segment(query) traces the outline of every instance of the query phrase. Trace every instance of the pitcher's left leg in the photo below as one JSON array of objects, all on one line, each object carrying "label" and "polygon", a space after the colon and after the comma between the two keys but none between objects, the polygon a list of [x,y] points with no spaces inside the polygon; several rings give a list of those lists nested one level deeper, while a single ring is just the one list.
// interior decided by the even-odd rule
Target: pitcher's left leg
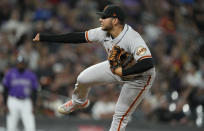
[{"label": "pitcher's left leg", "polygon": [[111,126],[110,131],[125,131],[126,126],[129,121],[130,117],[135,110],[136,108],[143,99],[149,90],[149,89],[151,86],[151,77],[143,84],[143,88],[137,88],[137,86],[130,84],[127,83],[122,87],[121,92],[116,105],[115,113],[113,117],[113,120]]},{"label": "pitcher's left leg", "polygon": [[125,131],[126,126],[129,121],[130,117],[144,97],[148,89],[144,90],[140,89],[134,89],[128,88],[124,86],[123,85],[118,101],[116,105],[115,114],[114,112],[113,120],[111,126],[110,131]]}]

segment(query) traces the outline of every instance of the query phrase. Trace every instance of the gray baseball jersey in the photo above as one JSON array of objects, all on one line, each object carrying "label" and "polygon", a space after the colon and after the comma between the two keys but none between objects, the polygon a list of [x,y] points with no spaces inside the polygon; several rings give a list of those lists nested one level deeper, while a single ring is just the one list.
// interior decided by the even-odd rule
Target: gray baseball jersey
[{"label": "gray baseball jersey", "polygon": [[133,54],[136,61],[146,58],[150,58],[152,57],[149,49],[144,41],[140,35],[128,25],[126,24],[124,27],[123,31],[119,34],[119,36],[114,39],[109,35],[108,36],[107,32],[102,30],[101,27],[94,29],[92,29],[86,32],[86,40],[89,42],[97,42],[101,44],[105,47],[106,51],[109,52],[115,44],[119,46],[129,53]]},{"label": "gray baseball jersey", "polygon": [[[111,72],[109,63],[106,59],[106,61],[99,63],[88,68],[81,72],[77,79],[76,87],[75,88],[76,94],[73,95],[72,98],[75,102],[82,103],[84,102],[84,96],[87,97],[88,95],[89,86],[93,84],[102,83],[118,82],[122,82],[123,86],[119,97],[116,105],[115,112],[111,126],[110,131],[125,131],[126,126],[129,120],[131,115],[149,90],[155,78],[155,69],[153,68],[149,69],[149,70],[139,74],[135,74],[139,77],[125,81],[118,76]],[[140,35],[128,25],[126,24],[122,32],[114,39],[99,27],[99,28],[92,29],[88,31],[86,31],[85,36],[87,41],[91,43],[98,43],[103,44],[108,54],[112,48],[115,44],[119,46],[129,53],[133,54],[136,61],[143,59],[152,57],[149,49]]]}]

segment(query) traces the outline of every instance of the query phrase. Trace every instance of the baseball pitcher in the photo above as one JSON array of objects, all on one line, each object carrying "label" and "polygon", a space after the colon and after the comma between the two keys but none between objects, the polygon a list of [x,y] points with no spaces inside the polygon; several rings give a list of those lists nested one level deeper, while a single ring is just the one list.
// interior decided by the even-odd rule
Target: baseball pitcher
[{"label": "baseball pitcher", "polygon": [[116,82],[123,83],[122,89],[116,105],[115,111],[110,129],[110,131],[125,131],[125,129],[130,117],[138,105],[146,95],[152,85],[155,78],[155,69],[153,63],[152,56],[149,49],[140,35],[140,34],[130,27],[129,25],[125,24],[125,14],[121,7],[114,5],[109,5],[104,8],[103,12],[97,12],[97,14],[101,16],[99,20],[101,24],[100,27],[83,32],[69,33],[56,35],[54,34],[37,34],[33,40],[36,42],[40,41],[68,43],[88,43],[92,44],[97,43],[101,44],[104,47],[108,54],[108,60],[102,62],[92,66],[88,68],[81,72],[77,79],[75,86],[74,92],[71,100],[65,103],[58,108],[58,111],[63,114],[67,114],[77,109],[85,108],[89,105],[88,94],[91,85],[95,84]]}]

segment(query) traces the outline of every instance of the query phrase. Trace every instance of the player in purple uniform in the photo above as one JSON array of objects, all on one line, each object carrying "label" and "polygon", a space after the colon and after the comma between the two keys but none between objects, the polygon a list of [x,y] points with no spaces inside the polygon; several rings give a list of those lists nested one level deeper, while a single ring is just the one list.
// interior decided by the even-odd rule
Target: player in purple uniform
[{"label": "player in purple uniform", "polygon": [[5,75],[3,79],[4,91],[4,101],[8,109],[7,122],[7,131],[16,131],[19,118],[21,118],[25,129],[25,131],[35,131],[35,122],[33,112],[33,104],[35,104],[37,93],[38,81],[36,76],[33,72],[26,68],[26,64],[25,60],[22,56],[18,56],[17,59],[17,63],[16,67],[10,69]]}]

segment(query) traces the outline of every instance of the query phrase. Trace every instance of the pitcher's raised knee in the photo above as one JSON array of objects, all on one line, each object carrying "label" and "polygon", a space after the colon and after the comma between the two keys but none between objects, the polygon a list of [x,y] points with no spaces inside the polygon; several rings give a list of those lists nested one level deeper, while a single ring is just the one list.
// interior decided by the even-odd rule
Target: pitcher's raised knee
[{"label": "pitcher's raised knee", "polygon": [[90,76],[87,76],[82,73],[77,77],[77,82],[78,86],[87,86],[91,84],[92,82],[91,83],[92,80],[88,77]]}]

